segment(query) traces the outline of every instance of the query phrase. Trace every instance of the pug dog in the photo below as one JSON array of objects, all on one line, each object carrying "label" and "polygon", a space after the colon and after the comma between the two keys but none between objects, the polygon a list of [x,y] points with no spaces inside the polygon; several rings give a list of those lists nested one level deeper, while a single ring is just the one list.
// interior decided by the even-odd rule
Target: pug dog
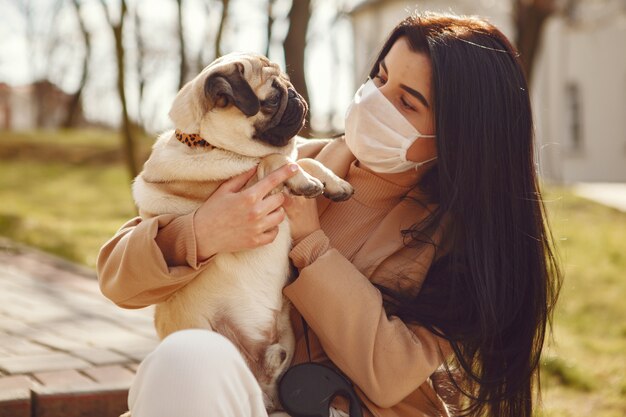
[{"label": "pug dog", "polygon": [[[308,104],[294,89],[287,76],[277,65],[261,55],[234,53],[219,58],[183,87],[176,96],[169,115],[176,129],[160,135],[153,147],[151,155],[133,184],[133,196],[141,216],[145,218],[168,213],[183,215],[194,211],[226,180],[257,167],[257,180],[296,158],[296,135],[303,126]],[[288,220],[279,225],[278,235],[272,243],[255,249],[232,253],[217,253],[200,275],[155,308],[155,326],[160,339],[177,330],[192,328],[206,328],[220,333],[228,338],[237,346],[262,388],[268,412],[278,407],[276,381],[291,362],[295,342],[289,319],[289,304],[282,294],[282,288],[288,281],[290,270],[288,255],[291,245]],[[354,193],[351,186],[314,159],[297,160],[300,170],[283,185],[292,194],[312,198],[322,194],[334,201],[346,200]],[[272,192],[283,192],[282,186]]]}]

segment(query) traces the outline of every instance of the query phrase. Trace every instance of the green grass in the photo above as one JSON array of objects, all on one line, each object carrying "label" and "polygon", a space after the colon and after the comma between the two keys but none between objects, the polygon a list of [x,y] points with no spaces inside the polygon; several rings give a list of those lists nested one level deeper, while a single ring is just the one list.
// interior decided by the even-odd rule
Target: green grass
[{"label": "green grass", "polygon": [[[35,145],[39,148],[44,148],[54,146],[58,146],[63,148],[65,152],[70,152],[74,148],[80,148],[85,150],[92,149],[107,151],[113,149],[118,150],[121,140],[121,136],[116,132],[110,130],[98,128],[87,128],[83,129],[34,130],[26,131],[14,131],[0,130],[0,150],[10,145],[18,145],[22,147],[25,145]],[[137,128],[133,128],[133,132],[140,147],[145,151],[151,146],[156,137],[148,134],[142,131]]]},{"label": "green grass", "polygon": [[[25,243],[94,268],[99,247],[119,228],[124,221],[135,215],[135,210],[130,193],[130,177],[117,150],[120,146],[119,135],[107,131],[90,130],[86,131],[46,131],[16,134],[9,132],[0,132],[0,166],[0,235]],[[30,151],[15,154],[14,150],[21,143]],[[144,152],[148,145],[146,137],[141,139]],[[10,157],[7,152],[14,152]]]},{"label": "green grass", "polygon": [[[626,274],[626,214],[575,196],[566,188],[549,187],[545,198],[565,274],[565,280],[555,317],[553,341],[548,344],[543,359],[542,387],[545,417],[571,417],[575,416],[626,417]],[[93,268],[100,247],[120,225],[135,214],[129,190],[130,180],[120,156],[115,154],[121,141],[118,135],[107,131],[78,131],[14,133],[0,132],[0,235],[37,247]],[[143,138],[142,147],[146,151],[152,139]],[[28,152],[15,150],[27,147]]]},{"label": "green grass", "polygon": [[49,130],[17,131],[4,131],[0,133],[0,142],[4,147],[8,144],[18,144],[22,146],[26,144],[33,144],[42,147],[53,145],[63,146],[66,150],[71,147],[85,147],[106,150],[111,149],[119,144],[120,139],[119,135],[110,131],[101,129],[65,129],[63,130]]},{"label": "green grass", "polygon": [[544,371],[542,377],[545,416],[580,416],[621,417],[626,416],[626,301],[626,214],[576,196],[562,188],[551,188],[545,196],[552,227],[558,245],[565,276],[564,284],[556,311],[553,341],[548,345],[543,359]]}]

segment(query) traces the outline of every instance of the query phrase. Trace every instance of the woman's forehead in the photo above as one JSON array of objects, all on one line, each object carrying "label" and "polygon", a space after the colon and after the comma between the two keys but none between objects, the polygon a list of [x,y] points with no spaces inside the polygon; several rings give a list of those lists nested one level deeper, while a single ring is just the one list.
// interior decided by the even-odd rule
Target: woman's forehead
[{"label": "woman's forehead", "polygon": [[430,59],[426,53],[413,51],[408,41],[405,37],[400,37],[393,45],[383,60],[390,77],[397,77],[401,83],[421,92],[430,102],[431,94],[430,88],[431,84],[432,70]]}]

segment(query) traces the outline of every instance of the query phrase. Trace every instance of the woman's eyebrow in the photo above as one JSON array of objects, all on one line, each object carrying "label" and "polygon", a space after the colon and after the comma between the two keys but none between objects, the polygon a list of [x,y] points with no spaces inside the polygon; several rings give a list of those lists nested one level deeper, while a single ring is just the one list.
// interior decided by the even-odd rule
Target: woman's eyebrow
[{"label": "woman's eyebrow", "polygon": [[427,101],[423,95],[417,91],[403,84],[400,84],[400,87],[404,90],[418,99],[426,108],[430,108],[430,107]]},{"label": "woman's eyebrow", "polygon": [[[430,107],[427,100],[425,98],[422,94],[412,88],[407,86],[403,84],[400,84],[400,87],[419,100],[425,107],[429,109]],[[380,65],[387,74],[388,74],[388,70],[384,60],[380,62]]]}]

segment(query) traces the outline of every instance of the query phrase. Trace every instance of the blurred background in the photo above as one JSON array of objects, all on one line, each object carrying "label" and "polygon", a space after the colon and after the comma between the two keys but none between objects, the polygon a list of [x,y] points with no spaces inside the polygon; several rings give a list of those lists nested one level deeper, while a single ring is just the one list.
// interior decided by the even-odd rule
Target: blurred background
[{"label": "blurred background", "polygon": [[441,0],[437,1],[363,0],[0,0],[0,249],[9,242],[21,242],[93,269],[99,248],[135,211],[130,194],[130,182],[140,170],[158,133],[171,127],[167,114],[176,91],[216,57],[232,51],[250,51],[264,54],[287,70],[295,86],[310,101],[310,119],[302,135],[322,138],[342,131],[345,110],[358,86],[364,81],[377,52],[391,28],[412,11],[446,11],[484,16],[498,27],[518,46],[530,83],[536,127],[538,169],[544,185],[544,196],[566,276],[552,337],[544,356],[543,394],[546,416],[626,416],[626,155],[626,0]]}]

